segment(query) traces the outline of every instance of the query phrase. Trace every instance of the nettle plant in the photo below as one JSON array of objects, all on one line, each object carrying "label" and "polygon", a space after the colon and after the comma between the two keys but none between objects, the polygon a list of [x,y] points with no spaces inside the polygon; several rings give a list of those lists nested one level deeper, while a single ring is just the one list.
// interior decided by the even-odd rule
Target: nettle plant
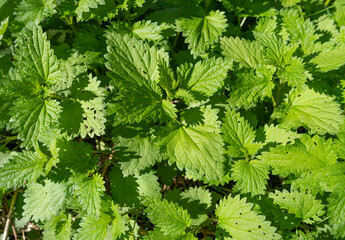
[{"label": "nettle plant", "polygon": [[1,131],[0,162],[1,230],[3,239],[73,239],[77,240],[134,239],[171,240],[220,239],[345,239],[345,129],[343,107],[345,92],[345,0],[299,0],[145,0],[1,0],[0,5],[0,127]]}]

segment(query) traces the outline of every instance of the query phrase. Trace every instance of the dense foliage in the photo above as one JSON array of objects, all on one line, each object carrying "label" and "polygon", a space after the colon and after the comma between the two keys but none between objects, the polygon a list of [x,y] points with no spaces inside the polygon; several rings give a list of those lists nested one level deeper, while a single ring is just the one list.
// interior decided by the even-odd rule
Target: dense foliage
[{"label": "dense foliage", "polygon": [[175,240],[212,239],[265,240],[276,239],[345,239],[345,125],[344,120],[345,80],[345,0],[339,0],[40,0],[0,0],[0,192],[1,204],[0,231],[10,239],[72,239],[77,240],[130,239]]}]

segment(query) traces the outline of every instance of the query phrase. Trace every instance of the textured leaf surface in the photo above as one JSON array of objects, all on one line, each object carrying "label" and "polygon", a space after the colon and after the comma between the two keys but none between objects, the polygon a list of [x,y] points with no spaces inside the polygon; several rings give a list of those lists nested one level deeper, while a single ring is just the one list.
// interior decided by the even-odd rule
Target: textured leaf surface
[{"label": "textured leaf surface", "polygon": [[87,214],[95,216],[97,218],[99,215],[101,208],[101,197],[106,189],[105,190],[103,178],[98,174],[94,174],[91,178],[83,179],[80,180],[82,181],[78,183],[76,191],[77,199],[80,204],[87,212]]},{"label": "textured leaf surface", "polygon": [[278,204],[282,209],[286,209],[289,213],[293,213],[296,217],[301,219],[305,222],[311,224],[315,221],[321,221],[320,217],[325,213],[324,208],[325,207],[321,202],[321,200],[316,200],[312,194],[304,194],[297,191],[289,192],[284,189],[283,192],[277,191],[274,193],[269,193],[269,197],[273,199],[275,204]]},{"label": "textured leaf surface", "polygon": [[262,147],[262,144],[254,142],[255,138],[255,133],[253,129],[248,122],[235,111],[230,109],[229,108],[223,121],[222,130],[224,141],[229,144],[228,149],[228,155],[235,157],[242,157],[254,154]]},{"label": "textured leaf surface", "polygon": [[16,17],[17,15],[16,20],[25,24],[32,22],[38,23],[42,21],[46,17],[50,16],[56,12],[55,10],[56,4],[55,6],[55,1],[51,0],[21,0],[21,1],[15,11]]},{"label": "textured leaf surface", "polygon": [[67,185],[63,183],[56,183],[46,180],[43,185],[38,183],[34,183],[29,185],[24,194],[25,199],[24,211],[23,215],[31,218],[36,221],[44,221],[49,219],[54,216],[57,216],[64,208],[66,204],[67,193],[68,189]]},{"label": "textured leaf surface", "polygon": [[103,211],[98,218],[92,215],[88,215],[83,217],[80,224],[81,228],[79,228],[77,233],[75,234],[73,239],[78,240],[101,240],[105,239],[114,240],[118,239],[118,237],[125,233],[127,229],[126,225],[126,215],[122,217],[117,205],[112,205],[111,207],[107,206],[109,204],[102,202]]},{"label": "textured leaf surface", "polygon": [[229,37],[230,38],[223,37],[221,41],[222,54],[228,58],[229,59],[238,62],[244,66],[247,67],[257,67],[258,65],[263,63],[263,56],[262,56],[260,44],[256,42],[251,42],[248,40],[244,39]]},{"label": "textured leaf surface", "polygon": [[264,163],[268,164],[273,167],[274,171],[273,172],[282,176],[286,176],[291,173],[300,174],[307,171],[319,169],[337,163],[337,156],[334,152],[332,148],[332,139],[326,140],[316,135],[312,138],[308,136],[304,136],[301,141],[297,140],[295,144],[291,145],[288,145],[285,147],[281,145],[274,148],[270,148],[270,152],[263,152],[258,158],[264,161]]},{"label": "textured leaf surface", "polygon": [[340,45],[342,46],[337,47],[333,50],[329,51],[324,51],[320,53],[314,58],[310,61],[315,64],[316,64],[317,68],[319,68],[321,72],[326,72],[337,69],[341,67],[345,64],[345,45]]},{"label": "textured leaf surface", "polygon": [[236,84],[233,88],[233,91],[230,92],[228,102],[233,107],[238,107],[248,109],[255,106],[258,102],[266,97],[272,97],[272,91],[275,87],[274,83],[272,79],[275,69],[271,69],[264,67],[257,67],[255,72],[244,73],[239,75]]},{"label": "textured leaf surface", "polygon": [[342,187],[340,187],[333,192],[328,200],[328,209],[330,220],[331,226],[332,224],[332,229],[335,235],[341,238],[345,238],[345,192]]},{"label": "textured leaf surface", "polygon": [[311,130],[312,133],[324,134],[327,133],[334,134],[339,131],[339,126],[342,122],[340,105],[334,101],[334,98],[326,95],[318,93],[311,89],[307,89],[303,91],[294,90],[290,92],[289,96],[276,112],[275,112],[273,116],[279,119],[283,127],[289,129],[293,128],[295,129],[301,126],[303,126]]},{"label": "textured leaf surface", "polygon": [[199,92],[207,96],[211,96],[219,89],[223,86],[223,82],[227,75],[228,66],[221,58],[217,58],[213,57],[214,58],[206,58],[202,61],[198,62],[194,65],[189,66],[187,69],[186,66],[180,67],[178,70],[178,76],[180,77],[181,87],[193,91]]},{"label": "textured leaf surface", "polygon": [[170,134],[163,139],[162,143],[167,149],[167,154],[169,158],[169,162],[173,164],[175,161],[179,169],[185,169],[188,177],[198,179],[203,179],[208,182],[215,183],[224,182],[224,167],[223,163],[225,159],[223,155],[224,151],[223,146],[223,142],[220,135],[213,132],[216,131],[213,126],[198,126],[196,127],[180,127],[170,132]]},{"label": "textured leaf surface", "polygon": [[58,102],[54,100],[47,100],[43,101],[39,99],[35,99],[31,98],[26,99],[22,98],[15,102],[15,105],[11,107],[10,112],[11,116],[9,127],[16,133],[18,133],[18,138],[23,140],[22,146],[26,148],[30,148],[38,142],[36,141],[42,141],[45,134],[49,134],[52,128],[57,121],[58,120],[61,109]]},{"label": "textured leaf surface", "polygon": [[161,160],[161,158],[158,145],[154,139],[149,136],[145,137],[138,135],[132,138],[120,138],[117,146],[119,153],[119,163],[123,172],[124,176],[130,175],[137,174],[141,171],[153,165]]},{"label": "textured leaf surface", "polygon": [[264,216],[258,214],[252,210],[253,204],[247,203],[245,198],[241,199],[238,194],[237,196],[233,197],[230,196],[221,200],[219,204],[216,209],[216,215],[219,221],[218,223],[220,227],[226,230],[234,239],[243,240],[258,239],[256,240],[267,239],[280,239],[281,237],[279,234],[275,233],[275,228],[270,226],[270,222],[266,221]]},{"label": "textured leaf surface", "polygon": [[50,219],[45,223],[44,228],[45,229],[43,234],[45,240],[61,240],[70,239],[72,222],[71,216],[69,213],[66,217],[66,214],[63,214],[59,216],[55,216]]},{"label": "textured leaf surface", "polygon": [[191,225],[191,221],[189,213],[181,207],[164,199],[162,201],[158,199],[151,199],[149,206],[145,211],[148,215],[148,217],[156,226],[160,228],[163,233],[172,237],[176,237],[182,234],[186,228]]},{"label": "textured leaf surface", "polygon": [[222,34],[227,26],[226,20],[224,12],[216,11],[211,11],[208,16],[203,17],[183,18],[177,23],[182,30],[183,34],[186,38],[186,43],[188,43],[188,47],[191,51],[194,56],[201,55],[205,53],[214,43],[218,42],[218,39]]},{"label": "textured leaf surface", "polygon": [[294,142],[294,139],[301,137],[296,133],[285,129],[280,128],[279,125],[274,126],[276,125],[271,124],[270,126],[266,125],[265,124],[264,128],[266,139],[265,139],[267,143],[274,143],[272,142],[280,143],[283,145],[285,145],[290,142]]},{"label": "textured leaf surface", "polygon": [[[23,77],[29,77],[41,84],[43,83],[52,84],[57,82],[61,77],[61,73],[59,70],[59,63],[56,57],[50,47],[50,43],[47,39],[46,33],[43,33],[42,28],[34,26],[32,30],[24,29],[23,32],[16,41],[16,49],[15,56],[16,60],[14,63],[17,70],[21,72]],[[38,2],[40,0],[34,0]]]},{"label": "textured leaf surface", "polygon": [[232,167],[232,173],[233,171],[232,178],[237,182],[235,188],[239,190],[242,193],[251,193],[252,195],[261,194],[265,194],[266,185],[269,178],[268,174],[269,174],[268,166],[260,161],[256,160],[249,161],[243,160],[237,160]]},{"label": "textured leaf surface", "polygon": [[39,176],[43,174],[44,166],[49,160],[47,156],[39,152],[25,151],[11,156],[9,162],[4,164],[0,169],[0,187],[13,188],[24,185],[27,182],[34,182]]}]

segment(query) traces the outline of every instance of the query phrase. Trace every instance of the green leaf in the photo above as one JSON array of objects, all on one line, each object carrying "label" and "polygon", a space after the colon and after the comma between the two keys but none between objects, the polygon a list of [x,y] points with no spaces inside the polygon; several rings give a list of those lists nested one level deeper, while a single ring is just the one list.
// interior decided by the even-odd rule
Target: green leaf
[{"label": "green leaf", "polygon": [[325,134],[327,133],[334,134],[339,131],[339,126],[342,122],[342,111],[339,104],[334,101],[334,97],[328,96],[322,93],[318,93],[311,89],[298,90],[296,89],[290,92],[284,103],[280,105],[278,109],[276,109],[272,117],[277,118],[281,124],[281,126],[287,129],[296,129],[301,126],[305,127],[310,130],[311,133]]},{"label": "green leaf", "polygon": [[161,26],[154,22],[142,20],[143,21],[138,21],[134,23],[132,27],[132,31],[135,36],[137,36],[143,40],[147,40],[158,41],[163,39],[163,37],[161,34]]},{"label": "green leaf", "polygon": [[37,178],[43,174],[44,169],[45,165],[48,161],[48,157],[39,151],[23,151],[23,152],[13,155],[9,158],[9,162],[4,164],[0,169],[0,187],[11,188],[15,188],[23,185],[27,182],[35,182]]},{"label": "green leaf", "polygon": [[279,234],[275,233],[276,229],[270,226],[270,222],[266,221],[264,216],[258,214],[252,210],[253,204],[251,203],[246,203],[246,198],[240,199],[240,195],[233,197],[229,196],[226,198],[222,199],[216,209],[215,213],[218,219],[218,223],[220,227],[224,229],[231,235],[233,239],[243,240],[260,239],[265,239],[269,240],[276,239],[280,239],[281,237]]},{"label": "green leaf", "polygon": [[224,151],[223,146],[223,142],[220,135],[216,133],[216,129],[212,126],[203,125],[205,126],[187,127],[180,127],[171,130],[169,134],[163,139],[161,145],[166,146],[167,154],[169,158],[169,163],[171,164],[176,162],[178,169],[186,169],[186,176],[190,178],[203,180],[215,184],[223,183],[225,179],[224,166],[225,159],[223,155]]},{"label": "green leaf", "polygon": [[82,18],[82,14],[85,12],[89,12],[90,10],[90,8],[97,8],[98,6],[98,4],[105,4],[104,0],[80,0],[76,9],[75,10],[76,15],[77,13],[78,19],[79,20],[83,19]]},{"label": "green leaf", "polygon": [[322,72],[327,72],[333,70],[339,69],[341,67],[345,64],[345,44],[343,44],[338,46],[331,50],[326,49],[325,51],[320,52],[317,56],[313,58],[310,62],[316,64],[316,67]]},{"label": "green leaf", "polygon": [[325,213],[324,208],[325,207],[321,202],[321,200],[316,200],[312,194],[307,194],[301,193],[297,191],[289,192],[285,189],[281,192],[276,190],[274,193],[269,193],[269,197],[273,199],[275,204],[278,204],[282,209],[286,209],[290,213],[294,214],[298,218],[302,219],[302,221],[311,224],[317,221],[321,221],[320,217]]},{"label": "green leaf", "polygon": [[91,177],[83,178],[78,181],[75,186],[76,190],[77,201],[79,202],[82,209],[85,209],[88,215],[92,215],[96,218],[99,216],[101,208],[101,198],[105,189],[103,178],[100,174],[95,174]]},{"label": "green leaf", "polygon": [[148,214],[148,218],[152,221],[155,226],[159,227],[162,232],[166,235],[173,237],[177,237],[183,233],[185,229],[191,225],[191,221],[189,213],[181,207],[164,199],[163,200],[155,199],[150,200],[148,208],[144,210]]},{"label": "green leaf", "polygon": [[337,155],[334,153],[331,139],[326,140],[323,138],[316,135],[312,138],[308,135],[304,135],[300,140],[296,140],[294,145],[289,145],[284,146],[280,145],[274,148],[270,148],[270,152],[263,152],[258,158],[262,160],[266,164],[268,164],[273,167],[273,173],[278,174],[282,176],[286,176],[292,173],[297,174],[318,169],[335,164],[337,161]]},{"label": "green leaf", "polygon": [[175,110],[172,104],[169,105],[161,99],[162,92],[158,85],[159,78],[158,63],[167,57],[163,50],[157,50],[155,46],[150,47],[148,43],[140,41],[135,38],[131,38],[127,35],[123,35],[113,32],[107,32],[108,53],[105,57],[108,61],[106,64],[107,68],[113,72],[113,78],[117,80],[116,84],[121,89],[121,93],[119,97],[119,102],[115,104],[116,114],[116,123],[129,123],[140,122],[145,119],[146,120],[168,119],[176,117]]},{"label": "green leaf", "polygon": [[200,188],[202,187],[195,187],[193,188],[191,187],[180,194],[180,200],[176,202],[184,208],[188,210],[188,211],[191,216],[191,225],[193,225],[197,226],[203,223],[208,217],[208,216],[205,210],[210,208],[212,205],[212,199],[211,192],[206,189]]},{"label": "green leaf", "polygon": [[23,215],[29,217],[35,221],[44,221],[50,219],[51,217],[59,215],[61,211],[65,209],[68,188],[67,184],[63,183],[55,183],[45,179],[44,184],[34,183],[30,184],[24,193],[24,199],[25,203],[24,208],[23,206],[24,211]]},{"label": "green leaf", "polygon": [[152,172],[142,174],[137,176],[138,190],[139,195],[145,202],[146,198],[151,198],[149,199],[155,198],[160,199],[161,197],[161,192],[160,194],[161,189],[160,185],[158,181],[158,176],[154,175],[155,171],[150,171]]},{"label": "green leaf", "polygon": [[103,239],[115,240],[119,238],[120,236],[124,234],[127,229],[126,225],[128,217],[127,215],[122,215],[123,213],[119,210],[118,205],[113,204],[109,207],[107,202],[102,202],[102,208],[103,210],[98,218],[93,215],[88,215],[83,217],[80,224],[80,227],[72,239],[77,240],[105,240]]},{"label": "green leaf", "polygon": [[18,133],[18,138],[23,140],[22,147],[28,149],[37,144],[37,141],[43,141],[44,135],[49,133],[58,121],[59,115],[61,111],[61,108],[56,100],[41,100],[37,98],[19,98],[10,109],[10,115],[12,116],[8,125],[8,128],[13,130],[14,133]]},{"label": "green leaf", "polygon": [[310,19],[306,19],[306,21],[299,11],[295,10],[290,10],[283,13],[283,24],[284,29],[288,35],[289,42],[293,44],[301,44],[302,49],[304,54],[308,55],[313,53],[315,41],[320,37],[320,34],[316,34],[315,26]]},{"label": "green leaf", "polygon": [[131,138],[124,138],[120,137],[116,148],[118,152],[119,161],[122,171],[125,176],[136,174],[145,169],[152,166],[156,163],[161,161],[161,158],[158,145],[155,140],[153,136],[144,136],[138,135]]},{"label": "green leaf", "polygon": [[230,91],[228,102],[232,107],[236,107],[248,109],[255,106],[261,99],[261,101],[266,97],[271,97],[273,88],[274,90],[275,85],[272,79],[273,75],[275,71],[275,68],[271,68],[259,66],[255,71],[250,72],[246,72],[238,75],[238,79],[231,92]]},{"label": "green leaf", "polygon": [[236,62],[238,62],[245,67],[257,67],[258,65],[263,63],[263,59],[262,48],[259,43],[254,41],[252,42],[243,38],[241,39],[237,37],[236,38],[232,37],[227,38],[223,37],[220,42],[222,50],[222,54],[227,58]]},{"label": "green leaf", "polygon": [[146,42],[144,42],[128,35],[123,35],[109,30],[106,34],[107,42],[108,46],[107,47],[108,53],[104,56],[107,59],[106,66],[110,71],[112,71],[117,80],[124,84],[128,82],[146,86],[157,92],[157,84],[159,76],[158,66],[158,62],[162,60],[166,60],[167,56],[163,49],[159,50],[154,46],[152,47]]},{"label": "green leaf", "polygon": [[260,45],[262,45],[264,50],[262,51],[264,56],[265,63],[272,65],[279,68],[283,68],[290,64],[293,54],[296,50],[298,46],[299,45],[287,45],[287,44],[282,38],[278,36],[274,33],[268,34],[270,33],[265,33],[253,32],[256,39]]},{"label": "green leaf", "polygon": [[345,192],[343,187],[339,187],[333,192],[328,200],[328,211],[329,221],[332,227],[332,232],[336,237],[343,238],[345,237]]},{"label": "green leaf", "polygon": [[55,13],[56,13],[55,9],[56,5],[54,0],[21,0],[16,9],[15,10],[16,20],[24,24],[32,23],[33,22],[37,24],[47,17],[49,17]]},{"label": "green leaf", "polygon": [[[53,51],[50,47],[50,43],[47,39],[46,33],[43,33],[42,28],[38,26],[34,26],[32,29],[24,29],[23,31],[16,40],[15,53],[14,55],[16,60],[14,63],[16,70],[19,70],[22,75],[21,76],[25,78],[32,78],[33,81],[37,81],[41,84],[45,83],[48,84],[53,84],[61,80],[61,73],[59,69],[59,63]],[[39,0],[34,1],[40,2]]]},{"label": "green leaf", "polygon": [[131,175],[124,177],[122,172],[120,168],[114,166],[111,170],[109,174],[109,178],[111,191],[113,200],[121,206],[132,207],[138,207],[140,206],[140,202],[138,190],[139,185],[138,185],[136,177]]},{"label": "green leaf", "polygon": [[185,65],[178,68],[177,73],[179,81],[181,87],[188,90],[198,92],[206,96],[211,96],[218,90],[223,86],[225,77],[226,79],[228,68],[229,68],[228,64],[223,61],[223,59],[214,57],[210,58],[207,57],[203,60],[198,62],[194,65],[190,64],[189,66]]},{"label": "green leaf", "polygon": [[222,128],[223,137],[226,143],[228,143],[228,154],[233,157],[243,157],[254,154],[262,147],[262,143],[254,142],[255,138],[255,133],[253,129],[248,122],[235,111],[231,109],[228,109],[224,118]]},{"label": "green leaf", "polygon": [[266,187],[267,183],[269,171],[268,166],[260,161],[256,160],[249,161],[245,160],[237,160],[232,166],[232,177],[234,181],[236,181],[235,189],[239,190],[242,194],[250,193],[253,195],[261,194],[265,194]]},{"label": "green leaf", "polygon": [[184,37],[186,37],[185,41],[188,45],[188,46],[195,59],[198,55],[202,55],[206,53],[208,49],[218,42],[218,39],[226,29],[228,25],[224,12],[218,11],[210,11],[208,16],[203,17],[199,17],[185,18],[179,19],[177,23],[178,29],[181,29]]},{"label": "green leaf", "polygon": [[44,230],[43,235],[45,240],[61,240],[70,239],[71,237],[72,218],[70,214],[69,213],[66,217],[66,214],[60,214],[62,215],[52,217],[52,218],[47,221],[44,225]]},{"label": "green leaf", "polygon": [[9,19],[8,17],[6,18],[0,22],[0,44],[1,46],[1,41],[5,33],[8,26]]},{"label": "green leaf", "polygon": [[59,139],[57,142],[57,146],[59,150],[58,154],[60,162],[56,165],[58,169],[62,169],[70,171],[72,173],[84,175],[88,175],[97,165],[98,161],[93,155],[92,151],[93,149],[91,144],[84,142],[80,142],[72,140],[69,141],[64,139]]},{"label": "green leaf", "polygon": [[294,143],[294,139],[296,139],[300,137],[300,135],[294,132],[281,128],[280,129],[280,125],[275,125],[271,124],[270,126],[266,125],[264,126],[265,136],[266,137],[265,142],[268,143],[280,143],[285,146],[288,143]]}]

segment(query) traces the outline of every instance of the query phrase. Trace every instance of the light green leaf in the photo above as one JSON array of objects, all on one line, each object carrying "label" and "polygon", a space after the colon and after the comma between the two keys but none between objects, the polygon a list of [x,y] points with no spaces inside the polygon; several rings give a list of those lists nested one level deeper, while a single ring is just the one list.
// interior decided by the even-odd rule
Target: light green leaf
[{"label": "light green leaf", "polygon": [[97,8],[98,4],[104,5],[105,4],[104,0],[80,0],[76,9],[75,8],[75,12],[78,16],[78,20],[81,20],[83,16],[82,16],[84,12],[89,12],[90,10],[90,8]]},{"label": "light green leaf", "polygon": [[270,222],[266,221],[264,216],[258,214],[252,210],[253,204],[251,203],[246,203],[246,198],[240,199],[240,195],[233,197],[229,196],[226,198],[222,199],[216,209],[215,213],[219,221],[218,223],[220,227],[224,229],[231,235],[233,239],[240,240],[265,240],[280,239],[281,237],[279,234],[275,233],[276,229],[270,226]]},{"label": "light green leaf", "polygon": [[20,71],[22,78],[31,78],[41,84],[45,83],[48,84],[53,84],[61,80],[61,73],[59,69],[59,63],[53,51],[50,47],[50,43],[47,39],[46,33],[43,33],[42,28],[38,26],[35,26],[30,29],[24,29],[23,31],[16,40],[15,52],[14,54],[16,61],[14,61],[15,68]]},{"label": "light green leaf", "polygon": [[178,68],[177,73],[179,82],[181,87],[188,90],[193,91],[199,92],[206,96],[211,96],[218,90],[223,86],[224,79],[226,78],[229,65],[223,61],[223,59],[214,57],[210,58],[207,57],[203,60],[198,62],[194,65],[190,64],[189,66],[185,65]]},{"label": "light green leaf", "polygon": [[332,50],[330,50],[326,49],[325,51],[321,51],[317,56],[310,60],[310,62],[316,64],[316,67],[322,72],[327,72],[333,70],[339,69],[341,67],[345,64],[345,44],[343,44],[336,47]]},{"label": "light green leaf", "polygon": [[46,240],[63,240],[70,239],[71,237],[72,218],[70,214],[69,213],[66,217],[66,214],[62,214],[59,216],[55,216],[48,220],[44,225],[43,239]]},{"label": "light green leaf", "polygon": [[325,213],[324,208],[325,207],[321,202],[321,200],[316,200],[312,194],[307,194],[301,193],[297,191],[289,192],[284,188],[283,192],[277,191],[269,194],[269,197],[273,199],[274,203],[279,205],[282,209],[286,209],[290,213],[294,214],[298,218],[302,219],[302,221],[311,224],[317,221],[321,221],[320,217]]},{"label": "light green leaf", "polygon": [[232,177],[234,181],[236,181],[235,189],[240,191],[242,194],[250,193],[253,195],[261,194],[265,194],[266,187],[267,183],[269,171],[268,166],[262,162],[257,160],[248,161],[246,160],[237,160],[232,166]]},{"label": "light green leaf", "polygon": [[248,40],[244,39],[229,37],[230,38],[223,37],[220,42],[222,50],[222,54],[229,59],[239,63],[245,67],[257,67],[258,65],[263,63],[262,46],[261,48],[260,44],[254,41],[252,42]]},{"label": "light green leaf", "polygon": [[174,238],[182,234],[186,228],[191,225],[191,221],[189,213],[181,207],[176,204],[170,202],[165,199],[161,200],[157,199],[151,199],[148,208],[144,210],[148,214],[148,218],[166,235],[168,235]]},{"label": "light green leaf", "polygon": [[146,40],[158,41],[163,39],[163,37],[161,34],[161,27],[155,22],[148,21],[142,20],[143,21],[138,21],[134,23],[132,27],[132,31],[134,34],[135,35],[144,40],[148,39]]},{"label": "light green leaf", "polygon": [[328,139],[327,141],[323,138],[316,135],[312,138],[308,135],[304,135],[300,140],[295,140],[295,144],[283,146],[281,145],[271,148],[269,152],[263,152],[258,158],[264,161],[265,164],[268,164],[273,167],[273,173],[278,174],[282,176],[286,176],[292,173],[297,174],[318,169],[335,164],[337,161],[337,155],[334,153],[332,145],[332,140]]},{"label": "light green leaf", "polygon": [[20,2],[15,10],[16,20],[24,24],[32,23],[33,22],[37,24],[41,22],[44,18],[49,17],[55,13],[56,13],[55,6],[56,8],[55,1],[53,0],[21,0],[21,2]]},{"label": "light green leaf", "polygon": [[336,237],[343,238],[345,237],[345,192],[343,187],[340,187],[333,192],[328,200],[328,211],[329,221],[332,227],[332,232]]},{"label": "light green leaf", "polygon": [[24,201],[25,203],[23,208],[24,210],[23,215],[29,217],[35,221],[44,221],[49,219],[55,216],[59,215],[60,212],[64,210],[66,203],[67,194],[68,188],[67,184],[63,183],[54,183],[49,180],[45,180],[43,185],[38,183],[33,183],[29,185],[24,193]]},{"label": "light green leaf", "polygon": [[277,108],[271,117],[278,118],[281,123],[281,126],[287,129],[296,129],[301,126],[303,126],[310,130],[311,133],[325,134],[327,133],[334,134],[339,131],[339,125],[343,122],[342,113],[339,103],[334,101],[334,97],[328,96],[322,93],[316,93],[313,89],[308,89],[300,90],[295,89],[291,91],[288,96],[278,109]]},{"label": "light green leaf", "polygon": [[1,46],[1,41],[5,33],[8,26],[9,17],[6,18],[2,21],[0,23],[0,44]]},{"label": "light green leaf", "polygon": [[262,147],[263,143],[254,142],[255,138],[255,133],[253,129],[248,122],[235,111],[231,109],[228,109],[224,118],[222,128],[223,137],[226,143],[228,143],[228,154],[233,157],[243,157],[254,154]]},{"label": "light green leaf", "polygon": [[157,144],[153,137],[149,136],[144,136],[138,135],[131,138],[118,138],[119,140],[118,144],[115,146],[119,148],[118,152],[119,162],[124,176],[132,175],[135,174],[139,174],[139,172],[149,167],[153,166],[156,162],[160,162],[161,158],[158,145]]},{"label": "light green leaf", "polygon": [[158,62],[162,60],[166,60],[167,56],[163,49],[159,50],[154,46],[152,47],[146,42],[144,42],[128,35],[123,35],[109,30],[106,34],[108,48],[107,46],[108,54],[104,55],[107,60],[106,67],[113,72],[116,78],[120,83],[127,84],[127,82],[135,83],[139,85],[147,86],[157,93],[159,93],[156,84],[159,80]]},{"label": "light green leaf", "polygon": [[161,145],[166,146],[167,154],[169,158],[169,163],[171,164],[176,162],[178,169],[186,169],[186,174],[188,178],[198,179],[206,181],[214,184],[223,183],[225,174],[223,162],[224,164],[225,159],[223,155],[224,151],[223,146],[223,142],[220,135],[216,133],[217,129],[212,126],[205,126],[187,127],[182,126],[175,129],[171,130],[169,134],[163,139]]},{"label": "light green leaf", "polygon": [[87,215],[83,217],[81,221],[80,226],[77,231],[73,238],[75,240],[105,240],[103,239],[112,240],[117,240],[120,236],[124,234],[127,229],[126,223],[127,223],[128,218],[127,214],[122,216],[123,213],[119,210],[118,205],[114,205],[112,204],[109,208],[109,203],[105,202],[102,202],[102,211],[99,217],[97,218],[93,215]]},{"label": "light green leaf", "polygon": [[144,201],[146,197],[147,198],[155,198],[160,199],[161,197],[161,192],[160,194],[161,189],[160,185],[158,181],[158,177],[154,174],[156,172],[152,171],[151,172],[142,174],[137,176],[138,190],[139,195]]},{"label": "light green leaf", "polygon": [[280,125],[275,125],[271,124],[270,126],[266,125],[264,127],[265,135],[266,137],[265,142],[268,143],[280,143],[285,146],[288,142],[294,143],[294,139],[298,138],[301,136],[300,135],[294,132],[281,128],[280,129]]},{"label": "light green leaf", "polygon": [[92,215],[96,218],[99,216],[101,208],[101,197],[103,196],[103,192],[106,190],[104,184],[103,178],[100,174],[95,174],[91,177],[83,178],[78,181],[75,186],[76,190],[77,201],[78,201],[83,210],[86,210],[87,214]]},{"label": "light green leaf", "polygon": [[35,182],[37,178],[43,174],[45,164],[48,162],[49,158],[40,151],[23,151],[23,152],[10,156],[9,162],[4,164],[0,169],[0,187],[11,188],[15,188],[23,185],[27,182]]},{"label": "light green leaf", "polygon": [[272,90],[274,89],[275,85],[272,79],[273,75],[275,71],[275,68],[271,68],[260,66],[254,71],[250,72],[246,72],[238,75],[238,79],[231,92],[230,92],[228,101],[230,106],[248,109],[254,107],[261,99],[261,101],[266,97],[272,97]]},{"label": "light green leaf", "polygon": [[188,47],[195,58],[199,55],[205,54],[208,49],[216,43],[218,42],[218,39],[226,29],[228,25],[224,12],[218,11],[210,11],[208,16],[202,17],[184,18],[177,20],[177,27],[183,31],[183,36],[187,38],[185,41],[188,45]]},{"label": "light green leaf", "polygon": [[8,128],[13,130],[14,133],[18,133],[18,138],[23,140],[22,147],[28,149],[37,144],[37,141],[42,141],[45,135],[49,133],[58,121],[61,108],[56,100],[43,100],[36,98],[20,98],[13,104],[15,105],[11,107],[10,112],[11,118],[8,124]]}]

